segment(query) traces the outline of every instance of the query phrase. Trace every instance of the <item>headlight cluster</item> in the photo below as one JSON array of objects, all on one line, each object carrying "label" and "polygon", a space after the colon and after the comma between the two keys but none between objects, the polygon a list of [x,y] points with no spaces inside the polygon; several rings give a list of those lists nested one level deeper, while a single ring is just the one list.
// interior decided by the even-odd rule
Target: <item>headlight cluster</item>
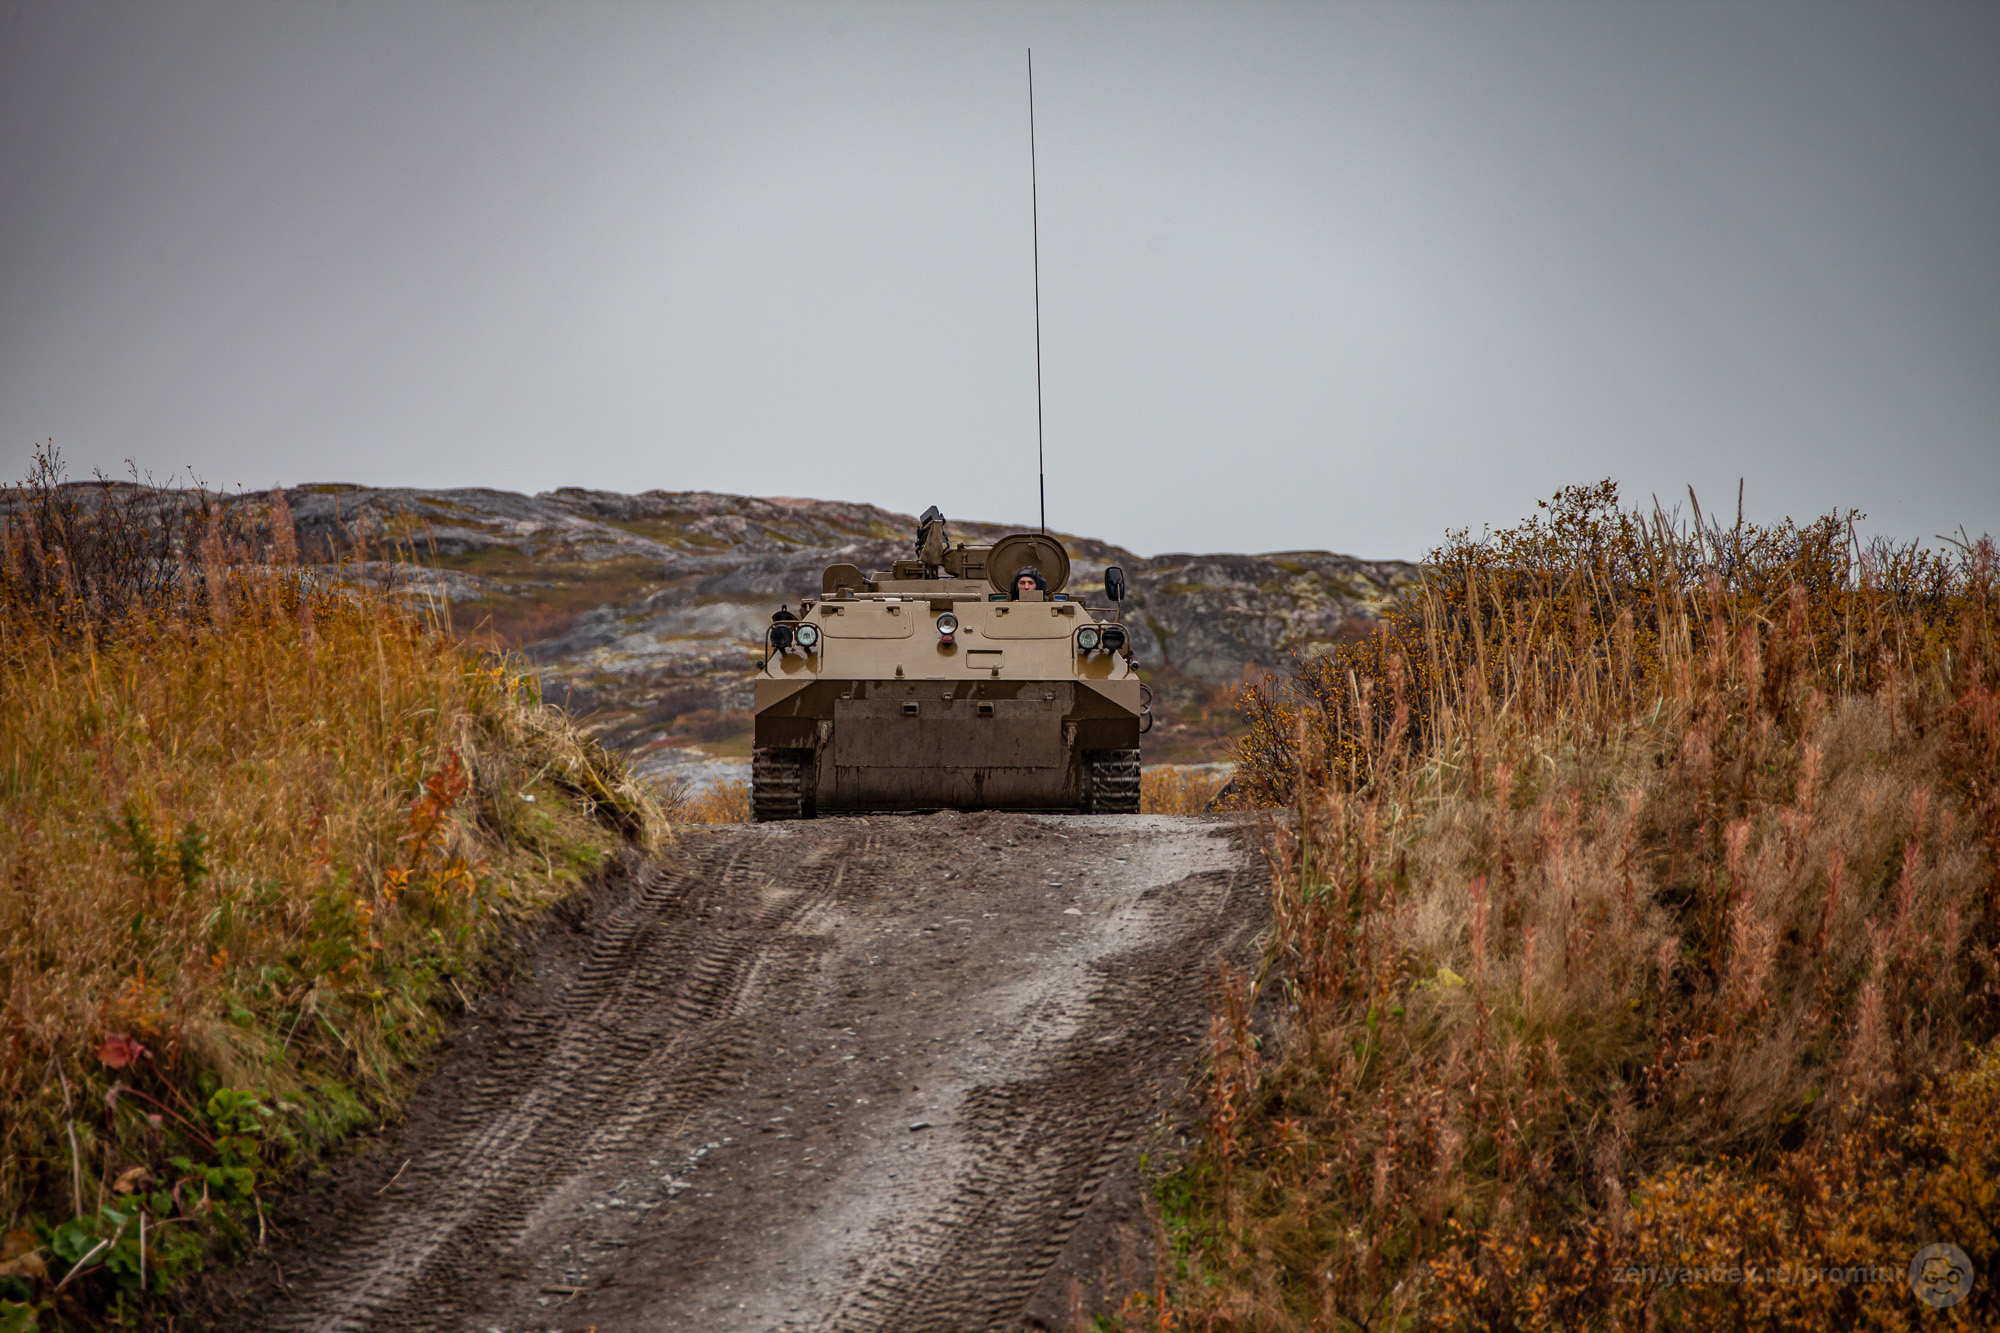
[{"label": "headlight cluster", "polygon": [[938,616],[936,622],[936,628],[941,640],[948,642],[952,641],[960,625],[958,617],[953,612],[945,612]]},{"label": "headlight cluster", "polygon": [[1112,653],[1123,651],[1128,641],[1127,631],[1120,625],[1096,626],[1088,625],[1078,630],[1075,641],[1080,652],[1089,653],[1101,650]]},{"label": "headlight cluster", "polygon": [[786,652],[795,645],[806,652],[811,652],[816,648],[821,636],[819,627],[809,622],[801,623],[781,623],[772,626],[769,632],[769,642],[774,650],[781,653]]}]

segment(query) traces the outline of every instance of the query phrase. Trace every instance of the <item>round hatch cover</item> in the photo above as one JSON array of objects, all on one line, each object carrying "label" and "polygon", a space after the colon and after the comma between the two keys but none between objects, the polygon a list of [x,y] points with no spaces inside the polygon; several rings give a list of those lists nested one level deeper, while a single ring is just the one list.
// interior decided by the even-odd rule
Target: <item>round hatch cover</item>
[{"label": "round hatch cover", "polygon": [[1033,566],[1040,570],[1047,582],[1046,592],[1051,595],[1065,588],[1071,564],[1066,552],[1056,537],[1038,533],[1015,533],[1001,538],[992,545],[986,563],[989,581],[999,591],[1012,593],[1012,580],[1023,566]]}]

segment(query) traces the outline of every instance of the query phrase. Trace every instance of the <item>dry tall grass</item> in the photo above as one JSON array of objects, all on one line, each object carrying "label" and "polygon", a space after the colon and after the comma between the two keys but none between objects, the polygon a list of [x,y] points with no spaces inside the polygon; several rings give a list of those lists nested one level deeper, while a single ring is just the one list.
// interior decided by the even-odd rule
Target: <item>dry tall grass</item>
[{"label": "dry tall grass", "polygon": [[[267,1174],[393,1104],[507,920],[558,898],[627,840],[649,838],[655,819],[648,801],[511,671],[468,655],[387,596],[315,585],[291,563],[281,496],[259,547],[212,525],[190,542],[118,501],[32,483],[11,495],[0,538],[0,884],[0,1211],[10,1238],[0,1269],[0,1302],[44,1300],[60,1288],[62,1319],[113,1317],[199,1262],[215,1238],[256,1233]],[[117,558],[78,560],[96,542]]]},{"label": "dry tall grass", "polygon": [[1229,780],[1229,773],[1207,766],[1154,765],[1143,768],[1141,776],[1141,812],[1184,815],[1206,813]]},{"label": "dry tall grass", "polygon": [[713,783],[695,792],[676,792],[669,801],[668,813],[674,821],[695,825],[711,825],[748,823],[751,818],[749,783],[738,780]]},{"label": "dry tall grass", "polygon": [[[1227,978],[1215,1025],[1203,1148],[1164,1188],[1186,1280],[1127,1311],[1151,1327],[1232,1328],[1910,1327],[1925,1313],[1899,1278],[1920,1244],[1945,1240],[1970,1253],[1986,1285],[1932,1323],[1992,1322],[2000,1170],[2000,877],[2000,605],[1990,542],[1948,553],[1843,547],[1844,523],[1720,528],[1619,512],[1607,486],[1557,496],[1549,516],[1476,543],[1457,533],[1379,634],[1254,695],[1240,772],[1287,799],[1290,816],[1269,824],[1276,942],[1259,978]],[[1817,1273],[1811,1280],[1669,1282],[1662,1271]]]}]

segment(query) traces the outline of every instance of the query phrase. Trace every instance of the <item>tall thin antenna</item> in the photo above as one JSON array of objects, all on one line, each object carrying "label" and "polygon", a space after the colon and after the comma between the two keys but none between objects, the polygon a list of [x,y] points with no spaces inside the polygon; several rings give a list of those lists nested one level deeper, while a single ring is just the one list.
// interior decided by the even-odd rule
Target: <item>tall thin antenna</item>
[{"label": "tall thin antenna", "polygon": [[1042,372],[1039,297],[1038,181],[1035,153],[1032,53],[1031,47],[1028,51],[1028,97],[1030,116],[1031,176],[1031,225],[1033,240],[1034,281],[1035,343],[1036,360],[1038,485],[1040,505],[1040,529],[1046,534],[1046,488],[1043,441]]}]

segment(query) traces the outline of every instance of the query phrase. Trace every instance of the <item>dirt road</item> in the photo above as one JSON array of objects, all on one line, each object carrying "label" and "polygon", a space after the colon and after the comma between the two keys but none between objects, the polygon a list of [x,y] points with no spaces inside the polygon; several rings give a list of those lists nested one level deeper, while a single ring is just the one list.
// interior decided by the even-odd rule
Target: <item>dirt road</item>
[{"label": "dirt road", "polygon": [[1073,1287],[1118,1264],[1120,1219],[1134,1221],[1136,1143],[1198,1048],[1219,955],[1245,956],[1263,919],[1263,896],[1240,827],[1214,819],[939,814],[740,827],[691,833],[661,871],[542,954],[499,1012],[476,1015],[396,1137],[303,1207],[278,1254],[285,1278],[250,1322],[263,1329],[332,1330],[926,1330],[1066,1328]]}]

